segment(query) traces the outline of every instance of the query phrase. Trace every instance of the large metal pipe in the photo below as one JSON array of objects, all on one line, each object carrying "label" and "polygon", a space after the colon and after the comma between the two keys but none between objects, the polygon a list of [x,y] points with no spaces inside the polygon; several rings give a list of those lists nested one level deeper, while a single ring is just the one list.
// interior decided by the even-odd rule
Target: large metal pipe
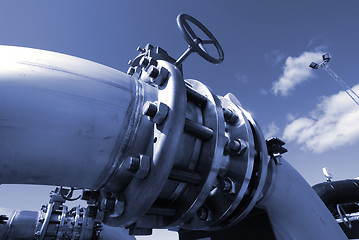
[{"label": "large metal pipe", "polygon": [[[96,63],[62,54],[46,51],[19,47],[5,46],[0,46],[0,179],[0,183],[35,184],[73,186],[93,189],[100,188],[111,176],[116,168],[121,162],[121,156],[129,150],[129,146],[138,148],[136,152],[141,152],[148,145],[146,141],[152,132],[151,127],[139,127],[142,116],[139,107],[144,100],[144,91],[149,95],[156,90],[147,88],[130,76],[111,68]],[[141,130],[141,137],[133,134],[135,130]],[[146,142],[142,144],[134,144],[137,142]],[[144,125],[151,124],[145,121]]]},{"label": "large metal pipe", "polygon": [[264,195],[264,198],[259,202],[257,206],[265,209],[269,217],[277,240],[296,239],[348,239],[331,214],[315,192],[298,172],[286,161],[282,160],[279,164],[272,161],[270,162],[268,183],[270,183],[268,190]]}]

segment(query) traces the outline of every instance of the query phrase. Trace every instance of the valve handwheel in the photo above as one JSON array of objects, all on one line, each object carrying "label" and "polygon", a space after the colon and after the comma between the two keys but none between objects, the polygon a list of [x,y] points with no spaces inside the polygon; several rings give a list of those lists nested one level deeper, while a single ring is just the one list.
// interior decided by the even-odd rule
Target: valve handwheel
[{"label": "valve handwheel", "polygon": [[[177,23],[185,39],[190,46],[184,54],[177,60],[176,65],[178,65],[192,52],[197,52],[201,56],[208,61],[212,63],[217,64],[221,63],[224,59],[224,53],[222,48],[217,40],[211,32],[202,24],[196,19],[186,14],[180,14],[177,18]],[[191,27],[188,22],[190,22],[198,27],[209,39],[203,40],[197,36]],[[203,46],[208,44],[213,44],[216,49],[218,53],[218,58],[212,57]]]}]

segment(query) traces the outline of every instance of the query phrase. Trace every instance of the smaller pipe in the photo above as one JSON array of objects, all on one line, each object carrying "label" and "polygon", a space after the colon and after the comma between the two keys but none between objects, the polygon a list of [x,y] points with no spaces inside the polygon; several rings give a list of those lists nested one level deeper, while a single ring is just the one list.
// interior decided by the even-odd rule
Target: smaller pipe
[{"label": "smaller pipe", "polygon": [[[50,232],[56,232],[54,239],[63,239],[64,236],[75,235],[75,231],[79,231],[81,235],[80,239],[87,240],[94,239],[93,233],[94,231],[88,226],[99,227],[93,223],[94,218],[87,218],[86,222],[83,226],[79,225],[80,229],[74,228],[72,224],[66,224],[62,226],[56,225],[52,222],[53,226],[49,230],[44,222],[47,221],[59,220],[56,218],[51,218],[51,212],[47,211],[49,214],[44,220],[42,211],[24,211],[0,208],[0,239],[19,240],[48,239]],[[99,240],[110,240],[115,239],[130,240],[134,240],[136,239],[128,234],[126,229],[119,227],[110,227],[105,225],[101,225],[101,230],[98,237]],[[71,222],[76,220],[76,216],[68,212],[61,217],[68,215],[66,221]],[[46,226],[39,232],[41,226]],[[91,233],[89,235],[83,234],[85,232]],[[62,228],[62,231],[59,231],[58,227]],[[44,233],[40,237],[40,233]]]},{"label": "smaller pipe", "polygon": [[268,190],[264,193],[264,197],[256,206],[266,210],[272,225],[277,240],[312,239],[333,239],[340,240],[348,239],[327,208],[315,192],[305,180],[288,162],[282,159],[282,165],[276,165],[273,159],[270,161],[271,177],[270,184]]},{"label": "smaller pipe", "polygon": [[[37,226],[39,222],[39,218],[40,216],[39,212],[33,211],[23,211],[0,208],[0,213],[3,218],[4,221],[1,221],[0,226],[0,239],[15,239],[30,240],[34,239],[35,234]],[[8,219],[4,219],[5,217]]]},{"label": "smaller pipe", "polygon": [[342,204],[359,202],[359,180],[353,179],[346,180],[325,182],[317,184],[312,187],[328,208],[334,216],[338,214],[336,208],[336,204]]}]

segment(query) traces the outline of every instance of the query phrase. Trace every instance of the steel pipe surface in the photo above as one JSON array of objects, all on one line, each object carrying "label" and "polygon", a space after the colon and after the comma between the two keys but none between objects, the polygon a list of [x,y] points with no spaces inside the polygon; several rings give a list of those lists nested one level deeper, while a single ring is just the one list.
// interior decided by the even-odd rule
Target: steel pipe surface
[{"label": "steel pipe surface", "polygon": [[135,126],[129,126],[130,119],[139,118],[135,113],[135,100],[140,97],[138,92],[136,98],[136,81],[131,77],[117,70],[86,60],[57,53],[20,47],[0,46],[0,183],[35,184],[74,186],[84,188],[99,188],[110,172],[120,151],[123,151],[129,137],[127,129]]},{"label": "steel pipe surface", "polygon": [[266,210],[272,225],[275,235],[278,240],[298,239],[348,239],[327,208],[315,192],[304,179],[287,161],[283,160],[281,165],[276,165],[273,160],[270,163],[270,169],[271,175],[270,186],[264,197],[257,205],[257,206]]}]

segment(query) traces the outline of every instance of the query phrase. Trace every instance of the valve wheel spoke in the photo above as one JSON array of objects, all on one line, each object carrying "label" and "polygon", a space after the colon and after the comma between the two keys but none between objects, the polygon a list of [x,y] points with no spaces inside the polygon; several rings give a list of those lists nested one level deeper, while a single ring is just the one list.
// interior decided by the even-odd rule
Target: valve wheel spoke
[{"label": "valve wheel spoke", "polygon": [[[223,50],[219,43],[212,33],[201,23],[196,19],[186,14],[180,14],[177,18],[177,23],[185,39],[190,47],[191,51],[196,52],[206,60],[212,63],[217,64],[221,63],[224,59],[224,55]],[[197,35],[191,27],[188,22],[190,22],[199,28],[209,39],[203,40],[197,36]],[[218,53],[218,57],[217,58],[210,55],[206,49],[205,49],[204,45],[214,45]],[[183,59],[177,61],[180,63],[184,60]]]}]

